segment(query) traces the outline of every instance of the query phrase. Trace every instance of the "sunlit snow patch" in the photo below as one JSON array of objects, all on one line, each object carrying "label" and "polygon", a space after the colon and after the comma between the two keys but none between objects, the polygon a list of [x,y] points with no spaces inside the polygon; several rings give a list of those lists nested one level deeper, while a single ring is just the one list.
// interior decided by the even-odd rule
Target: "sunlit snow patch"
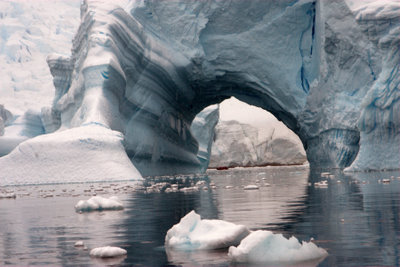
[{"label": "sunlit snow patch", "polygon": [[313,242],[305,242],[299,243],[298,239],[293,236],[287,240],[282,234],[274,234],[269,231],[258,230],[253,232],[244,239],[242,241],[238,247],[230,246],[228,255],[231,260],[235,262],[247,263],[270,264],[276,265],[283,264],[295,265],[296,264],[305,263],[308,265],[317,265],[322,259],[326,257],[328,253],[324,249],[317,247]]},{"label": "sunlit snow patch", "polygon": [[181,219],[179,223],[173,226],[167,233],[165,240],[166,247],[185,250],[201,250],[225,248],[239,244],[242,239],[247,236],[250,232],[245,226],[235,224],[221,220],[215,220],[201,219],[200,215],[196,214],[195,211],[192,211]]},{"label": "sunlit snow patch", "polygon": [[119,210],[123,209],[123,205],[118,198],[118,197],[114,196],[109,198],[105,198],[100,196],[95,196],[93,197],[92,197],[88,200],[80,200],[75,206],[76,213],[77,212],[88,212],[93,211],[112,210]]},{"label": "sunlit snow patch", "polygon": [[90,256],[95,257],[106,258],[117,257],[122,256],[127,254],[127,251],[124,249],[117,247],[105,246],[107,247],[101,247],[95,248],[90,251]]}]

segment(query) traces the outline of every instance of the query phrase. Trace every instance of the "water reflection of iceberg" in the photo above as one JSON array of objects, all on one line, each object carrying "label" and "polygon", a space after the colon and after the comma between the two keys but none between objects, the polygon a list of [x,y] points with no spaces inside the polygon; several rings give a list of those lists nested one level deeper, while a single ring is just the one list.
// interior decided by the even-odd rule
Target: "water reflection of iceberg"
[{"label": "water reflection of iceberg", "polygon": [[[307,167],[300,166],[294,167],[280,167],[252,168],[234,169],[222,172],[210,172],[210,179],[215,182],[218,187],[216,193],[216,197],[218,205],[219,219],[245,225],[252,229],[267,229],[271,230],[276,224],[284,223],[286,221],[285,217],[291,215],[298,205],[302,205],[307,194],[309,171]],[[242,187],[251,183],[255,183],[259,186],[259,190],[242,190]],[[227,190],[224,188],[229,185],[233,186],[233,189]]]}]

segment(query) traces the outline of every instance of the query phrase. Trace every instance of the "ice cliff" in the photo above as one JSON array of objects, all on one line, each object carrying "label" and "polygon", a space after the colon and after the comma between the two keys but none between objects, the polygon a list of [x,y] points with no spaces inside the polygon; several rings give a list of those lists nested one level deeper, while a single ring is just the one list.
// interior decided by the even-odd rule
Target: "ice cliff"
[{"label": "ice cliff", "polygon": [[[351,0],[315,1],[311,0],[251,1],[149,1],[117,1],[113,4],[99,1],[83,1],[81,7],[81,24],[74,38],[71,57],[51,56],[48,60],[56,91],[52,106],[43,109],[40,116],[46,133],[60,134],[64,131],[94,125],[107,130],[111,136],[119,132],[120,144],[115,149],[126,155],[143,175],[167,174],[197,171],[205,166],[197,157],[198,141],[192,135],[190,128],[195,116],[207,106],[218,103],[231,96],[269,111],[298,135],[303,143],[311,166],[348,168],[352,170],[385,169],[399,168],[399,44],[400,14],[398,1],[368,1],[361,4]],[[14,162],[21,157],[21,149],[17,147],[11,154],[0,159],[0,167]],[[50,134],[40,136],[43,147],[54,137]],[[23,142],[28,147],[36,138]],[[65,149],[61,141],[59,149]],[[8,160],[12,154],[14,161]]]}]

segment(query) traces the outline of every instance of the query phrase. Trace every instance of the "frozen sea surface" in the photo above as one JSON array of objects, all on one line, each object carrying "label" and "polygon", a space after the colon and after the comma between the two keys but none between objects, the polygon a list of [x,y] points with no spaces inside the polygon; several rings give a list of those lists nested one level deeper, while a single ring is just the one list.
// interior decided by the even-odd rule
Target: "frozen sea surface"
[{"label": "frozen sea surface", "polygon": [[[147,180],[143,187],[128,182],[96,183],[36,186],[0,187],[0,194],[15,194],[16,198],[0,198],[0,265],[61,265],[65,266],[90,265],[97,266],[107,264],[158,266],[165,265],[186,265],[215,264],[225,266],[230,265],[226,249],[214,251],[180,251],[165,249],[164,244],[166,232],[185,215],[193,209],[205,219],[220,219],[247,226],[252,230],[269,230],[289,237],[293,235],[301,241],[313,238],[316,245],[327,250],[329,254],[319,266],[350,266],[381,265],[400,266],[400,172],[378,172],[351,174],[316,172],[302,167],[232,169],[224,171],[210,171],[206,177],[160,177],[156,180]],[[124,210],[75,213],[74,205],[81,199],[88,199],[94,195],[108,197],[116,195],[124,205]],[[91,249],[103,246],[114,246],[127,250],[127,256],[103,260],[89,256]],[[259,190],[243,190],[249,184],[259,185]],[[327,186],[321,187],[313,184],[327,180]],[[83,241],[84,246],[74,247],[76,241]]]}]

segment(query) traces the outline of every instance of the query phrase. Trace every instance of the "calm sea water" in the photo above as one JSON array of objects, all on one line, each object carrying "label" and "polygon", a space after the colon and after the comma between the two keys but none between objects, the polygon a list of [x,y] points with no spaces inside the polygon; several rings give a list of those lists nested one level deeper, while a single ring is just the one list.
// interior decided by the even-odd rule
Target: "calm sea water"
[{"label": "calm sea water", "polygon": [[[187,213],[194,210],[204,218],[216,218],[246,225],[253,230],[262,229],[282,233],[287,237],[294,235],[300,240],[309,241],[312,236],[317,245],[326,249],[330,254],[319,266],[325,266],[400,265],[400,172],[383,172],[346,174],[336,171],[331,178],[321,177],[321,171],[311,171],[303,167],[228,169],[227,171],[210,171],[207,176],[188,179],[181,177],[170,179],[160,178],[158,182],[166,180],[184,187],[203,179],[207,183],[198,192],[152,193],[139,190],[130,182],[93,184],[33,186],[2,188],[2,191],[15,191],[17,199],[0,199],[0,265],[97,265],[111,264],[155,266],[168,265],[230,265],[226,250],[207,252],[181,252],[166,250],[164,246],[165,233]],[[81,199],[87,199],[94,194],[107,196],[118,195],[126,208],[121,211],[96,212],[79,214],[75,212],[74,205]],[[108,262],[90,258],[89,253],[91,248],[107,245],[122,247],[128,251],[127,257]],[[328,180],[328,188],[318,188],[312,184],[322,180]],[[259,184],[259,190],[245,191],[242,187],[249,184]],[[74,247],[75,241],[83,240],[89,250]],[[381,179],[389,179],[389,183],[382,183]]]}]

